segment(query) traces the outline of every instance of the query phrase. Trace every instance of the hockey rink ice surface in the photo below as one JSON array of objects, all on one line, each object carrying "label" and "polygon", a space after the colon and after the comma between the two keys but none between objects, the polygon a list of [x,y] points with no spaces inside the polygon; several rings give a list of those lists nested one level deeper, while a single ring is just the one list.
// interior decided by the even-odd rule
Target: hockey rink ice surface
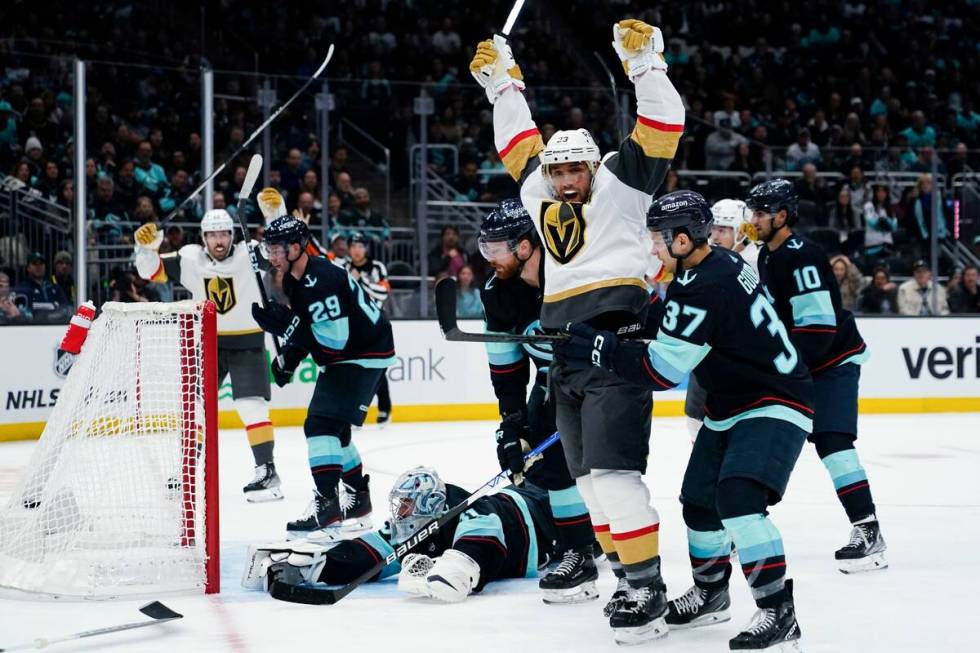
[{"label": "hockey rink ice surface", "polygon": [[[870,478],[888,549],[889,570],[846,576],[836,570],[832,552],[848,540],[849,528],[827,474],[810,444],[803,451],[784,500],[771,513],[785,540],[789,576],[795,579],[797,607],[805,652],[976,651],[977,591],[980,579],[980,414],[862,415],[859,451]],[[188,595],[158,597],[185,617],[181,621],[57,645],[55,651],[338,651],[580,651],[590,653],[619,650],[600,611],[615,584],[607,563],[600,564],[600,600],[571,606],[545,606],[534,579],[498,582],[461,604],[446,605],[399,594],[393,581],[363,586],[335,606],[308,606],[278,602],[264,593],[242,590],[240,581],[246,544],[282,540],[285,523],[304,512],[312,490],[302,428],[279,428],[276,433],[276,459],[286,498],[282,502],[247,505],[239,488],[251,477],[251,459],[243,431],[226,430],[221,433],[221,480],[222,592],[218,596]],[[441,422],[368,426],[354,434],[371,481],[376,526],[385,518],[389,485],[402,470],[417,464],[433,465],[446,481],[474,489],[496,472],[493,422]],[[647,481],[661,516],[661,554],[670,598],[684,592],[691,583],[684,526],[677,497],[690,445],[682,418],[655,418]],[[0,649],[30,640],[143,620],[136,608],[147,600],[68,602],[0,599]],[[720,652],[750,618],[754,609],[745,580],[736,568],[732,579],[733,621],[716,626],[677,633],[633,650]],[[4,502],[20,470],[27,461],[34,442],[0,443],[0,503]]]}]

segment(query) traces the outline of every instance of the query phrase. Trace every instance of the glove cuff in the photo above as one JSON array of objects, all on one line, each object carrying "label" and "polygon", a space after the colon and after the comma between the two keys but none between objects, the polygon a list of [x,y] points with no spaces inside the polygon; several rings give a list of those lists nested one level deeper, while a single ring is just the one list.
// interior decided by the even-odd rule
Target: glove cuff
[{"label": "glove cuff", "polygon": [[510,87],[514,87],[521,91],[525,89],[525,83],[521,80],[508,74],[491,81],[485,88],[486,95],[490,103],[494,104],[497,99]]}]

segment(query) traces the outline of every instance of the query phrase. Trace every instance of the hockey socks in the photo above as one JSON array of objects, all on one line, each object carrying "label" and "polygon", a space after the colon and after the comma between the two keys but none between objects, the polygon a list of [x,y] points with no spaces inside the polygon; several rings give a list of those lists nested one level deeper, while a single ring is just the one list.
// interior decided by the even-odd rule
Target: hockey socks
[{"label": "hockey socks", "polygon": [[759,608],[775,607],[785,599],[784,585],[786,566],[782,540],[779,532],[768,517],[760,513],[722,519],[737,548],[742,570],[750,586],[754,598]]},{"label": "hockey socks", "polygon": [[245,425],[247,438],[251,449],[256,467],[273,462],[274,434],[272,423],[269,417],[268,402],[260,397],[245,397],[235,399],[234,404],[240,418]]},{"label": "hockey socks", "polygon": [[727,586],[732,570],[730,558],[731,553],[732,539],[726,530],[699,531],[688,528],[688,539],[689,553],[695,585],[702,589],[709,589]]},{"label": "hockey socks", "polygon": [[318,493],[325,497],[336,497],[344,460],[343,448],[338,437],[329,435],[307,436],[308,454],[311,473]]},{"label": "hockey socks", "polygon": [[360,488],[362,484],[362,463],[358,452],[352,441],[347,445],[342,447],[342,477],[344,482],[349,484],[356,488]]},{"label": "hockey socks", "polygon": [[867,475],[859,460],[857,452],[852,443],[848,439],[847,448],[837,449],[831,453],[825,453],[823,446],[818,446],[818,452],[821,456],[821,460],[830,475],[839,499],[852,524],[876,512]]},{"label": "hockey socks", "polygon": [[563,552],[568,550],[588,547],[593,541],[593,525],[587,507],[575,485],[561,490],[548,490],[551,509],[557,529],[558,541],[560,547]]}]

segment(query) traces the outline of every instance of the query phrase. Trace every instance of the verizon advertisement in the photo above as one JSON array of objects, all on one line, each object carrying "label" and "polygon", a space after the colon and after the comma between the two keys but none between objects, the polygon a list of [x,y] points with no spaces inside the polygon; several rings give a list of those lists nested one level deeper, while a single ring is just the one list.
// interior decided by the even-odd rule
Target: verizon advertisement
[{"label": "verizon advertisement", "polygon": [[[859,327],[869,345],[872,359],[862,367],[861,397],[873,399],[980,399],[980,318],[888,318],[859,320]],[[439,419],[439,406],[495,404],[483,346],[477,343],[446,343],[434,321],[398,321],[394,323],[397,361],[387,372],[396,413],[399,406],[429,406],[433,410],[417,412],[419,419]],[[58,399],[59,390],[70,367],[70,360],[58,359],[57,348],[65,328],[58,326],[0,327],[4,360],[0,373],[0,437],[22,437],[37,433]],[[273,386],[272,408],[305,410],[319,371],[309,358],[298,368],[293,383],[282,389]],[[233,410],[230,385],[227,380],[218,391],[222,410]],[[683,390],[656,394],[659,403],[682,401]],[[945,410],[966,410],[972,402],[944,402]],[[481,331],[481,322],[461,322],[463,330]],[[905,411],[928,408],[928,402],[913,402]]]}]

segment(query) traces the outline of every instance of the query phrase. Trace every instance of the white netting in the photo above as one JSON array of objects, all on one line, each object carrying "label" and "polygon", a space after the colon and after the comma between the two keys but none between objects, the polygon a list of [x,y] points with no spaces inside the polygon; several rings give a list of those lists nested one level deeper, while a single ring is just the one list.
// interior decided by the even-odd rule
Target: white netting
[{"label": "white netting", "polygon": [[105,304],[73,366],[30,461],[0,517],[0,586],[57,596],[101,597],[183,590],[206,586],[205,509],[204,474],[206,458],[204,393],[202,378],[202,304],[182,302],[171,304]]}]

